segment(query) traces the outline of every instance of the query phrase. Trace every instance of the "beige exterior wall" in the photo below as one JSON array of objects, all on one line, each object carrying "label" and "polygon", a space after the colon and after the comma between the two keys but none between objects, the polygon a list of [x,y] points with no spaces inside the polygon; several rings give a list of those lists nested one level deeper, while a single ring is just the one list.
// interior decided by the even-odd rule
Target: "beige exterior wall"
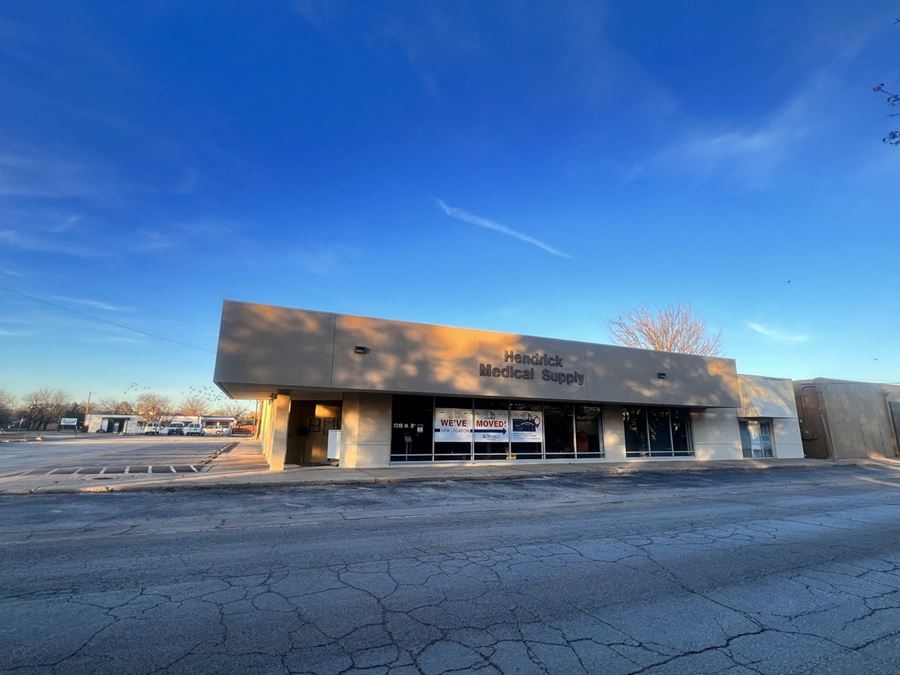
[{"label": "beige exterior wall", "polygon": [[797,419],[797,414],[793,383],[790,379],[778,378],[739,374],[738,381],[741,405],[737,413],[738,417],[745,418],[772,418]]},{"label": "beige exterior wall", "polygon": [[743,456],[738,421],[735,409],[709,409],[704,411],[691,413],[691,422],[693,442],[696,459],[705,460],[743,459]]},{"label": "beige exterior wall", "polygon": [[626,461],[626,450],[624,432],[624,424],[622,412],[622,406],[610,405],[604,405],[602,411],[603,437],[606,461],[621,462]]},{"label": "beige exterior wall", "polygon": [[787,419],[773,419],[773,436],[775,456],[778,458],[791,458],[802,459],[804,455],[799,425],[797,419]]},{"label": "beige exterior wall", "polygon": [[[690,413],[693,446],[696,459],[705,460],[742,459],[740,435],[735,409],[707,409],[709,410]],[[637,461],[667,461],[669,458],[627,458],[621,405],[603,405],[603,431],[606,460],[612,462]],[[675,457],[677,461],[685,457]]]},{"label": "beige exterior wall", "polygon": [[738,377],[741,405],[737,412],[738,418],[761,419],[771,419],[775,458],[800,458],[804,457],[793,382],[789,379],[765,377],[740,374]]},{"label": "beige exterior wall", "polygon": [[[806,413],[815,417],[823,417],[826,424],[825,429],[805,438],[808,445],[816,444],[829,455],[837,459],[895,457],[898,450],[896,436],[889,407],[890,402],[900,402],[900,386],[860,382],[818,379],[794,382],[797,397],[804,387],[813,387],[821,393],[821,409],[811,410]],[[806,420],[808,435],[818,420]],[[814,454],[811,448],[807,448],[808,454]]]},{"label": "beige exterior wall", "polygon": [[279,471],[283,470],[288,447],[288,425],[291,401],[290,395],[279,393],[271,404],[271,433],[270,451],[268,459],[270,470]]},{"label": "beige exterior wall", "polygon": [[[267,461],[276,470],[283,467],[289,447],[296,456],[297,439],[289,436],[289,398],[311,401],[342,400],[342,467],[377,467],[390,465],[391,395],[395,393],[592,402],[603,404],[603,437],[607,461],[626,461],[622,409],[623,404],[691,407],[692,443],[697,460],[742,459],[738,417],[772,419],[776,454],[779,458],[803,456],[792,384],[790,380],[736,374],[734,361],[480,330],[420,324],[228,301],[224,302],[214,381],[232,396],[265,399],[261,407],[260,438]],[[497,377],[497,368],[532,372],[534,377]],[[532,354],[547,355],[562,363],[525,363],[524,357]],[[564,384],[543,377],[544,371],[556,378],[572,375]],[[315,461],[305,447],[302,461]],[[522,361],[508,360],[506,353],[518,354]]]},{"label": "beige exterior wall", "polygon": [[272,427],[272,403],[271,399],[265,399],[261,404],[260,437],[262,451],[265,458],[269,463],[271,457]]},{"label": "beige exterior wall", "polygon": [[[224,303],[214,379],[230,396],[262,399],[280,390],[317,389],[345,392],[384,392],[608,402],[703,407],[737,407],[740,401],[734,361],[505,333],[366,318],[228,301]],[[505,360],[505,353],[558,355],[562,362],[560,366],[533,365]],[[494,368],[508,368],[521,372],[533,369],[534,378],[493,377]],[[542,378],[545,368],[549,377],[577,375],[575,380],[562,384]],[[490,366],[490,375],[482,375],[482,366]],[[367,353],[356,353],[355,347],[366,347]]]},{"label": "beige exterior wall", "polygon": [[391,396],[384,394],[362,394],[346,394],[343,402],[340,467],[345,468],[371,468],[386,467],[390,465],[390,450],[392,417]]}]

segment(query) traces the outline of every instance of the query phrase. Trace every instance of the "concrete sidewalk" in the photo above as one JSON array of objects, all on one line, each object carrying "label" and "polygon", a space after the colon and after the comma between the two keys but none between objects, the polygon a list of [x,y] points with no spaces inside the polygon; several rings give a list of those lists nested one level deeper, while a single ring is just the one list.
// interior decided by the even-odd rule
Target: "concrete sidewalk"
[{"label": "concrete sidewalk", "polygon": [[0,494],[86,493],[155,490],[171,491],[185,489],[252,488],[286,486],[395,483],[412,481],[495,480],[569,475],[614,476],[631,473],[692,473],[741,470],[752,471],[786,468],[824,469],[845,466],[870,466],[900,471],[900,461],[891,459],[830,461],[803,459],[736,460],[705,462],[694,460],[650,460],[613,463],[589,462],[506,464],[403,465],[379,469],[342,469],[330,466],[290,467],[281,472],[268,471],[257,442],[242,441],[212,460],[207,471],[191,474],[113,475],[20,475],[0,478]]}]

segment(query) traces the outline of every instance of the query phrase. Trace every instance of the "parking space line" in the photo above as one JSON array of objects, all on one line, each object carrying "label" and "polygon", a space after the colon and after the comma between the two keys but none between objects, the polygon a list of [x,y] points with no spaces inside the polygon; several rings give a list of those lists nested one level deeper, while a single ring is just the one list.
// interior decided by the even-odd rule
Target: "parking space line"
[{"label": "parking space line", "polygon": [[190,465],[191,469],[195,472],[199,472],[199,470],[194,465]]},{"label": "parking space line", "polygon": [[78,475],[79,473],[84,467],[79,467],[74,471],[72,475]]},{"label": "parking space line", "polygon": [[127,475],[130,471],[130,465],[128,466],[126,466],[124,471],[123,473]]},{"label": "parking space line", "polygon": [[150,474],[152,474],[152,465],[148,465],[147,469],[147,473]]},{"label": "parking space line", "polygon": [[103,466],[105,467],[102,467],[98,475],[104,475],[108,467],[107,466]]},{"label": "parking space line", "polygon": [[177,473],[177,472],[173,465],[169,465],[169,467],[172,473]]}]

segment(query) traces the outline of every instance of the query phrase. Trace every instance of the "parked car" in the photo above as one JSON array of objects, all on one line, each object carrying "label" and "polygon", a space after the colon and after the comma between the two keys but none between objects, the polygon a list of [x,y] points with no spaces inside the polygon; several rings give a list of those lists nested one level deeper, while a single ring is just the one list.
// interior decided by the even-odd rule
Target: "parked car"
[{"label": "parked car", "polygon": [[193,436],[191,435],[199,436],[203,435],[203,428],[201,424],[197,423],[191,423],[184,427],[183,432],[185,436]]},{"label": "parked car", "polygon": [[182,422],[171,422],[165,427],[160,431],[165,435],[184,435],[185,424]]},{"label": "parked car", "polygon": [[143,435],[160,435],[161,428],[159,424],[148,424],[144,426],[143,431]]},{"label": "parked car", "polygon": [[231,427],[227,426],[221,426],[217,424],[217,425],[206,426],[203,430],[203,435],[230,435],[231,431]]}]

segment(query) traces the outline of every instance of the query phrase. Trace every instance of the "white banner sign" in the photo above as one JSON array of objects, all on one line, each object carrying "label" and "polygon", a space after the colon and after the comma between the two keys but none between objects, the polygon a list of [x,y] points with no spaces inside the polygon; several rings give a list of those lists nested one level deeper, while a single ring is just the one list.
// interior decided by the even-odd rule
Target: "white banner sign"
[{"label": "white banner sign", "polygon": [[511,442],[542,442],[542,413],[537,411],[523,411],[518,410],[510,412],[512,429],[511,436]]},{"label": "white banner sign", "polygon": [[468,442],[472,441],[473,414],[471,409],[436,408],[434,422],[434,443],[445,442]]},{"label": "white banner sign", "polygon": [[79,423],[77,418],[61,418],[60,422],[60,426],[75,426]]},{"label": "white banner sign", "polygon": [[507,442],[509,439],[508,428],[508,412],[505,410],[476,410],[474,412],[474,440],[477,442]]}]

